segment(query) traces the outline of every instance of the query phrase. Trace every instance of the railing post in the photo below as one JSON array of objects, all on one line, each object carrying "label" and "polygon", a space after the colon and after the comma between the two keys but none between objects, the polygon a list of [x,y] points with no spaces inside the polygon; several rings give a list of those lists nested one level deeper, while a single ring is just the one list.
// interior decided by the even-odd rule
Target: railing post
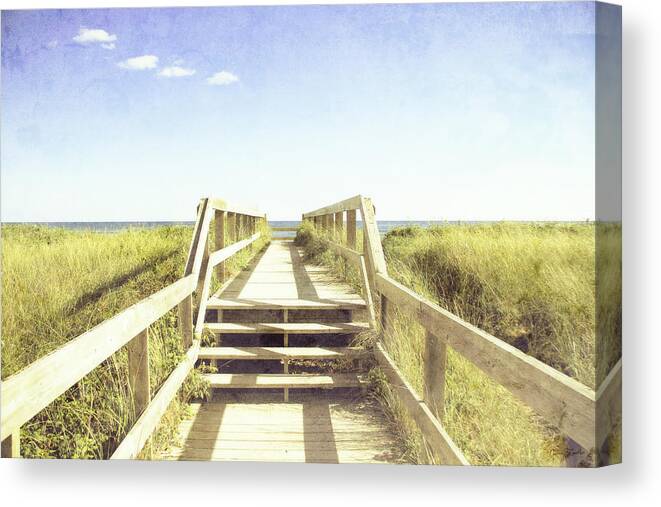
[{"label": "railing post", "polygon": [[193,307],[193,299],[191,294],[181,301],[182,302],[178,305],[179,321],[179,327],[182,335],[184,352],[192,345],[193,339],[193,319],[192,315]]},{"label": "railing post", "polygon": [[128,355],[129,385],[133,396],[134,410],[136,416],[140,415],[149,403],[150,399],[149,357],[149,345],[148,340],[149,328],[147,328],[131,340],[127,345]]},{"label": "railing post", "polygon": [[347,210],[347,223],[346,227],[347,231],[347,243],[349,247],[354,250],[356,249],[356,210],[355,209],[351,210]]},{"label": "railing post", "polygon": [[388,300],[385,295],[381,294],[380,299],[380,309],[381,307],[380,313],[382,333],[385,335],[387,331],[388,327],[388,318],[389,304]]},{"label": "railing post", "polygon": [[[225,246],[225,211],[219,210],[215,210],[215,250],[222,250]],[[223,261],[216,266],[216,275],[219,282],[222,283],[225,279],[225,262]]]},{"label": "railing post", "polygon": [[20,458],[20,429],[16,429],[13,433],[3,440],[1,444],[0,456],[3,458]]},{"label": "railing post", "polygon": [[235,216],[235,241],[239,242],[242,238],[243,215],[237,213]]},{"label": "railing post", "polygon": [[341,239],[343,231],[344,225],[344,213],[343,211],[335,213],[334,221],[335,223],[335,234],[337,235],[338,239]]},{"label": "railing post", "polygon": [[425,392],[424,397],[426,402],[439,421],[443,419],[444,407],[445,375],[446,365],[447,347],[445,342],[426,330],[425,339],[424,368],[424,384]]},{"label": "railing post", "polygon": [[237,241],[236,234],[236,214],[233,212],[227,212],[227,231],[230,244]]}]

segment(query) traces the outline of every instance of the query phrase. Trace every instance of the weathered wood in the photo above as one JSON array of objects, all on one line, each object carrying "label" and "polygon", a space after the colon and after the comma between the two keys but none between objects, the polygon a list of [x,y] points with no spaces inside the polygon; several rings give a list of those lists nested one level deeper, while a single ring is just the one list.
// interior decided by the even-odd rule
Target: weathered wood
[{"label": "weathered wood", "polygon": [[334,218],[335,232],[334,230],[336,237],[337,235],[338,239],[342,237],[344,228],[344,212],[340,211],[340,212],[335,213]]},{"label": "weathered wood", "polygon": [[208,323],[204,324],[204,328],[210,332],[215,333],[238,334],[282,334],[286,333],[291,334],[345,334],[358,333],[369,329],[369,324],[365,323],[355,322],[342,323],[338,322],[318,323],[313,322],[279,323],[245,323],[224,322],[220,323]]},{"label": "weathered wood", "polygon": [[445,376],[447,349],[446,343],[438,338],[428,331],[426,331],[425,342],[424,365],[424,378],[425,394],[424,398],[432,413],[436,416],[439,421],[443,421],[444,409]]},{"label": "weathered wood", "polygon": [[0,457],[5,458],[20,458],[20,429],[16,429],[14,432],[2,440],[0,452]]},{"label": "weathered wood", "polygon": [[190,296],[185,297],[178,306],[179,328],[182,338],[184,350],[186,350],[192,345],[193,337],[193,299],[191,294]]},{"label": "weathered wood", "polygon": [[384,414],[375,404],[351,397],[339,397],[330,401],[317,400],[311,401],[312,397],[298,394],[303,401],[291,404],[279,403],[224,403],[214,402],[191,405],[189,415],[180,425],[178,435],[181,446],[174,447],[165,454],[165,459],[200,460],[226,459],[261,460],[342,463],[355,462],[396,463],[401,461],[402,451],[390,430]]},{"label": "weathered wood", "polygon": [[380,343],[377,343],[374,352],[377,360],[393,388],[394,392],[405,407],[409,414],[417,423],[425,439],[444,464],[455,465],[465,465],[469,464],[461,451],[452,440],[425,402],[418,396],[399,370]]},{"label": "weathered wood", "polygon": [[376,314],[371,290],[368,278],[367,269],[365,261],[363,256],[359,256],[359,269],[361,277],[363,287],[364,295],[367,307],[368,317],[369,323],[371,328],[376,330]]},{"label": "weathered wood", "polygon": [[350,373],[327,375],[299,374],[205,374],[204,378],[209,382],[212,388],[263,388],[270,389],[293,388],[332,388],[361,387],[365,382],[359,375]]},{"label": "weathered wood", "polygon": [[439,338],[447,341],[449,345],[473,363],[490,377],[502,385],[565,434],[569,436],[586,449],[593,449],[595,445],[595,393],[591,389],[499,339],[460,319],[446,310],[420,296],[401,284],[382,274],[376,274],[378,290],[394,303],[403,307],[429,331]]},{"label": "weathered wood", "polygon": [[127,346],[128,356],[128,380],[133,399],[134,412],[137,416],[142,413],[149,403],[150,399],[149,353],[149,329],[147,328],[130,341]]},{"label": "weathered wood", "polygon": [[347,244],[351,250],[355,250],[357,245],[356,244],[356,240],[357,236],[356,231],[356,210],[347,210]]},{"label": "weathered wood", "polygon": [[304,213],[302,217],[306,218],[327,215],[331,213],[336,213],[341,211],[354,210],[361,208],[361,197],[362,196],[358,195],[339,202],[310,212]]},{"label": "weathered wood", "polygon": [[199,341],[196,340],[193,345],[187,352],[185,357],[166,379],[152,400],[113,454],[110,459],[136,459],[145,444],[156,428],[167,409],[195,363],[199,349]]},{"label": "weathered wood", "polygon": [[261,237],[261,233],[256,233],[245,239],[225,247],[212,253],[209,258],[208,263],[211,268],[218,265],[253,243]]},{"label": "weathered wood", "polygon": [[193,274],[199,275],[202,262],[202,256],[198,253],[207,242],[210,224],[212,215],[208,203],[208,199],[202,199],[198,207],[198,217],[194,231],[194,236],[191,245],[184,274],[186,276]]},{"label": "weathered wood", "polygon": [[209,265],[210,252],[209,251],[209,240],[208,233],[203,242],[198,243],[198,248],[197,255],[200,259],[200,268],[198,274],[197,283],[195,293],[195,305],[199,310],[204,304],[205,300],[204,289],[207,277],[210,277],[210,272],[211,268]]},{"label": "weathered wood", "polygon": [[365,236],[367,249],[364,252],[368,259],[368,267],[370,267],[377,273],[387,275],[387,268],[377,224],[373,205],[370,198],[362,198],[360,207],[363,224],[363,235]]},{"label": "weathered wood", "polygon": [[237,299],[213,297],[208,300],[207,309],[245,309],[264,310],[273,309],[314,310],[320,309],[337,310],[349,309],[349,310],[366,308],[366,302],[353,294],[349,299],[343,299],[339,298],[331,300],[310,299],[296,298],[285,298],[281,299],[273,298],[263,298],[255,299],[249,298],[243,299],[237,298]]},{"label": "weathered wood", "polygon": [[55,351],[39,359],[24,369],[3,381],[1,387],[1,408],[0,439],[3,440],[35,415],[129,341],[175,306],[191,293],[195,285],[194,274],[183,278],[132,306],[70,341]]},{"label": "weathered wood", "polygon": [[205,199],[201,199],[197,206],[196,215],[196,220],[188,252],[186,264],[184,270],[184,275],[187,275],[193,272],[193,265],[198,242],[202,231],[202,224],[204,219],[206,206],[207,203]]},{"label": "weathered wood", "polygon": [[[225,212],[221,210],[216,210],[215,215],[215,251],[222,250],[225,246]],[[220,262],[215,268],[217,280],[221,283],[225,280],[225,266],[224,262]]]},{"label": "weathered wood", "polygon": [[385,335],[388,331],[389,307],[388,299],[385,295],[381,294],[380,301],[380,310],[381,328],[381,332]]},{"label": "weathered wood", "polygon": [[262,217],[265,215],[258,210],[254,208],[244,206],[234,203],[230,203],[222,199],[216,198],[207,198],[211,208],[215,210],[220,210],[230,212],[252,217]]},{"label": "weathered wood", "polygon": [[231,212],[227,212],[227,222],[226,226],[228,235],[229,243],[233,243],[237,241],[237,235],[236,214]]},{"label": "weathered wood", "polygon": [[600,449],[606,439],[621,420],[622,418],[622,359],[619,360],[599,387],[596,393],[596,409],[597,413],[596,436],[596,447]]},{"label": "weathered wood", "polygon": [[234,237],[237,242],[243,239],[243,219],[242,215],[236,213],[235,218],[235,233]]},{"label": "weathered wood", "polygon": [[285,346],[283,347],[202,347],[198,355],[199,359],[224,360],[257,360],[300,359],[314,360],[325,359],[336,359],[344,357],[348,357],[355,358],[364,356],[368,354],[367,350],[357,347],[291,347]]}]

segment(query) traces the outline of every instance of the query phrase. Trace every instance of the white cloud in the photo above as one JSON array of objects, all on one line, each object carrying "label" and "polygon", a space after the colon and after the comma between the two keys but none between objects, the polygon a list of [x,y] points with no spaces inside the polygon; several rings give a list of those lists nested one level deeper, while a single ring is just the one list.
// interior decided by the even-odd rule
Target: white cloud
[{"label": "white cloud", "polygon": [[207,83],[211,85],[228,85],[232,83],[236,82],[240,79],[235,75],[228,71],[222,71],[216,73],[212,76],[207,79]]},{"label": "white cloud", "polygon": [[47,46],[49,49],[53,49],[57,47],[58,45],[58,40],[55,40],[55,39],[48,42]]},{"label": "white cloud", "polygon": [[144,56],[133,57],[118,63],[118,66],[125,69],[134,70],[142,70],[151,69],[156,67],[158,63],[158,57],[153,55],[142,55]]},{"label": "white cloud", "polygon": [[102,29],[94,29],[80,28],[78,35],[74,36],[73,39],[76,43],[83,45],[100,43],[103,48],[108,49],[114,49],[115,45],[114,43],[117,39],[117,35],[111,34]]},{"label": "white cloud", "polygon": [[194,75],[196,72],[194,69],[186,68],[176,65],[163,68],[158,74],[159,76],[164,77],[185,77]]}]

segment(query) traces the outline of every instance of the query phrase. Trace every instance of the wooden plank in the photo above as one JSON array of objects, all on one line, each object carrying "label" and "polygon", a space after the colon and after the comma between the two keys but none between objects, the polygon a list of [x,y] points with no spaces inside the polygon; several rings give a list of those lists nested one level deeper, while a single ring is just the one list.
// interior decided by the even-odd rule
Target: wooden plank
[{"label": "wooden plank", "polygon": [[130,341],[127,346],[128,356],[128,379],[133,401],[134,413],[137,415],[141,414],[148,404],[150,400],[149,352],[149,328],[146,328]]},{"label": "wooden plank", "polygon": [[328,451],[282,450],[223,450],[192,449],[185,451],[180,451],[172,455],[172,459],[188,461],[228,461],[294,463],[323,463],[327,464],[348,463],[379,464],[395,463],[400,462],[399,456],[380,450],[369,451],[365,450],[361,451],[339,450]]},{"label": "wooden plank", "polygon": [[361,196],[358,195],[353,197],[319,209],[309,212],[303,214],[303,218],[308,218],[326,215],[343,211],[359,209],[361,205]]},{"label": "wooden plank", "polygon": [[344,228],[344,212],[341,211],[334,214],[334,223],[335,227],[334,231],[337,237],[340,238],[342,237]]},{"label": "wooden plank", "polygon": [[358,333],[369,329],[369,324],[353,322],[345,323],[244,323],[221,322],[223,323],[206,323],[203,328],[214,333],[239,334],[281,334],[285,333],[292,334],[345,334]]},{"label": "wooden plank", "polygon": [[376,316],[374,304],[372,294],[371,288],[369,282],[366,264],[363,256],[359,256],[359,269],[361,277],[365,299],[367,307],[369,324],[372,329],[377,329],[376,322]]},{"label": "wooden plank", "polygon": [[264,214],[257,209],[235,203],[231,203],[225,200],[217,198],[208,198],[208,201],[212,209],[216,210],[235,213],[247,216],[263,218]]},{"label": "wooden plank", "polygon": [[202,228],[202,224],[205,214],[206,204],[207,204],[205,199],[201,199],[197,206],[196,217],[196,222],[194,227],[188,252],[186,265],[184,271],[184,275],[187,275],[193,272],[193,265],[195,258],[195,254]]},{"label": "wooden plank", "polygon": [[616,425],[621,422],[622,416],[622,359],[620,359],[609,373],[600,386],[596,394],[596,408],[597,412],[596,441],[597,449],[601,447]]},{"label": "wooden plank", "polygon": [[225,247],[221,250],[218,250],[212,253],[209,258],[209,266],[212,268],[223,262],[244,248],[250,245],[260,238],[261,234],[258,232],[247,238]]},{"label": "wooden plank", "polygon": [[16,429],[14,432],[2,440],[0,451],[0,457],[5,458],[20,458],[20,429]]},{"label": "wooden plank", "polygon": [[350,249],[356,250],[357,243],[356,238],[357,238],[356,227],[356,209],[352,210],[347,210],[347,244]]},{"label": "wooden plank", "polygon": [[586,386],[497,338],[462,320],[446,310],[418,295],[406,287],[385,275],[376,274],[377,289],[396,304],[407,310],[429,331],[441,339],[473,363],[490,377],[505,387],[513,394],[586,449],[593,449],[595,445],[595,393]]},{"label": "wooden plank", "polygon": [[202,249],[201,247],[206,244],[207,240],[211,218],[210,210],[206,199],[202,199],[198,207],[198,216],[190,249],[184,274],[186,276],[193,274],[199,275],[202,262],[202,257],[199,253]]},{"label": "wooden plank", "polygon": [[[225,248],[225,211],[219,210],[215,210],[215,251],[219,251]],[[222,284],[225,279],[225,267],[224,262],[221,261],[215,268],[217,280]]]},{"label": "wooden plank", "polygon": [[351,373],[328,375],[288,374],[204,374],[205,379],[209,381],[212,388],[334,388],[344,388],[361,387],[364,383],[359,375]]},{"label": "wooden plank", "polygon": [[226,225],[228,234],[229,242],[233,243],[237,241],[237,231],[236,218],[236,214],[232,212],[227,212],[227,223]]},{"label": "wooden plank", "polygon": [[446,357],[447,354],[445,341],[439,339],[428,331],[426,331],[425,342],[424,365],[424,378],[425,394],[424,398],[432,413],[436,416],[439,421],[443,421],[444,409],[444,404]]},{"label": "wooden plank", "polygon": [[328,300],[290,298],[292,299],[274,299],[268,298],[250,299],[215,297],[210,298],[207,305],[207,309],[254,309],[258,310],[275,309],[349,309],[362,309],[366,308],[366,303],[358,295],[352,295],[347,299],[340,298]]},{"label": "wooden plank", "polygon": [[444,464],[453,465],[468,465],[469,463],[461,451],[452,440],[426,404],[415,392],[388,355],[381,344],[377,342],[374,353],[377,360],[393,388],[393,390],[407,410],[409,414],[416,422],[427,442]]},{"label": "wooden plank", "polygon": [[370,198],[362,198],[360,207],[363,224],[363,234],[365,238],[367,248],[364,252],[368,260],[368,267],[376,273],[387,274],[387,268],[377,224],[373,205]]},{"label": "wooden plank", "polygon": [[199,359],[226,360],[276,360],[285,358],[290,359],[337,359],[345,357],[355,358],[367,355],[369,353],[365,349],[357,347],[204,347],[200,349]]},{"label": "wooden plank", "polygon": [[135,459],[139,454],[147,441],[157,427],[162,417],[179,390],[196,361],[200,342],[196,340],[193,345],[187,352],[185,357],[167,378],[148,406],[122,441],[111,457],[111,459]]},{"label": "wooden plank", "polygon": [[178,307],[179,325],[179,329],[182,336],[182,339],[184,350],[186,350],[192,345],[193,339],[193,300],[192,295],[187,295],[181,302]]},{"label": "wooden plank", "polygon": [[0,439],[3,440],[91,371],[130,340],[162,316],[191,293],[195,285],[195,275],[189,275],[148,297],[65,344],[55,351],[39,359],[21,371],[3,381],[1,387],[1,408]]}]

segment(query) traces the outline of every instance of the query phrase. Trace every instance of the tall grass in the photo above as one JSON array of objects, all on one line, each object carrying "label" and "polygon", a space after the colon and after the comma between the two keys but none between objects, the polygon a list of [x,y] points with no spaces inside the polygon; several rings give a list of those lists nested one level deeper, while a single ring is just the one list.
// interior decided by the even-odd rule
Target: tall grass
[{"label": "tall grass", "polygon": [[[593,224],[537,224],[501,223],[489,225],[450,225],[430,228],[408,227],[392,230],[383,240],[390,275],[406,285],[465,319],[594,388],[597,353],[595,342],[595,233]],[[559,465],[563,463],[565,449],[562,437],[525,406],[460,355],[449,349],[446,377],[446,397],[443,416],[447,431],[472,463],[496,465]],[[390,314],[384,344],[401,370],[419,393],[423,391],[423,371],[424,333],[422,328],[406,314],[395,311]],[[378,395],[399,427],[411,455],[419,462],[433,461],[415,427],[380,374],[374,371]],[[304,245],[309,258],[328,265],[339,276],[346,277],[359,288],[359,277],[326,249],[324,241],[306,223],[299,232],[299,243]],[[609,315],[610,322],[619,322],[618,261],[611,248],[609,294],[602,301],[604,315]],[[618,328],[606,324],[603,332],[606,340],[619,341]],[[609,231],[616,243],[619,228]],[[612,365],[617,358],[611,356],[604,362]],[[599,264],[600,273],[605,265]]]},{"label": "tall grass", "polygon": [[[132,229],[112,234],[29,226],[2,226],[2,379],[7,377],[87,330],[182,277],[192,232],[191,227],[166,227],[155,229]],[[21,428],[22,457],[108,458],[136,419],[127,382],[128,374],[126,350],[121,349]],[[150,327],[149,341],[151,386],[153,395],[183,357],[182,339],[178,330],[176,311],[172,310]],[[182,388],[182,395],[173,401],[148,449],[156,452],[172,441],[178,421],[185,412],[187,399],[205,396],[206,387],[197,373],[193,371]],[[270,236],[267,232],[259,244],[235,257],[228,264],[229,273],[239,270]]]}]

